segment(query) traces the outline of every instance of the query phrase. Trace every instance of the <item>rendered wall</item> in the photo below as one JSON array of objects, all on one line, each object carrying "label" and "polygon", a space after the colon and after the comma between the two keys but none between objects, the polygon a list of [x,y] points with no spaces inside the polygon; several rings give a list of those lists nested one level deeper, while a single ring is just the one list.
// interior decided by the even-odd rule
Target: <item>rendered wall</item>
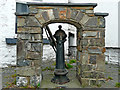
[{"label": "rendered wall", "polygon": [[0,0],[0,13],[1,11],[0,16],[0,59],[1,57],[0,62],[0,67],[5,66],[7,64],[11,64],[15,65],[16,63],[16,46],[14,45],[7,45],[6,42],[5,38],[16,38],[15,31],[15,14],[14,14],[16,10],[15,9],[16,5],[15,0]]}]

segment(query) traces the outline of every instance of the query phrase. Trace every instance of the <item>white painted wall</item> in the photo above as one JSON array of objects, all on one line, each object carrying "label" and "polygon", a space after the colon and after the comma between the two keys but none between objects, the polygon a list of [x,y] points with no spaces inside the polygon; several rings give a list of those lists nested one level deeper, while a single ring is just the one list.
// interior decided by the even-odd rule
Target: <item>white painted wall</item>
[{"label": "white painted wall", "polygon": [[[50,31],[51,29],[53,36],[58,29],[58,26],[61,25],[62,25],[62,29],[64,30],[67,35],[67,36],[68,37],[68,24],[58,23],[54,24],[51,24],[49,25],[50,29]],[[67,37],[66,40],[67,39],[64,44],[65,50],[66,51],[65,54],[67,54],[68,50],[68,39]]]},{"label": "white painted wall", "polygon": [[75,35],[74,36],[72,43],[71,41],[72,45],[72,46],[76,46],[78,44],[76,43],[77,37],[77,32],[76,34],[77,30],[76,27],[72,25],[69,24],[68,29],[68,34],[70,32]]},{"label": "white painted wall", "polygon": [[106,49],[105,56],[106,56],[105,59],[108,63],[118,64],[118,63],[120,59],[120,49],[116,49],[110,48],[108,49]]},{"label": "white painted wall", "polygon": [[43,2],[50,3],[68,3],[68,0],[43,0]]},{"label": "white painted wall", "polygon": [[[62,29],[64,30],[67,35],[67,38],[65,39],[67,39],[64,44],[65,50],[65,54],[68,54],[68,33],[71,32],[74,34],[75,34],[75,39],[74,37],[73,45],[76,46],[76,28],[72,25],[65,23],[57,23],[53,24],[49,24],[49,27],[52,32],[52,34],[53,36],[58,29],[58,26],[61,25],[62,25]],[[47,38],[45,31],[44,29],[43,34],[43,38]]]},{"label": "white painted wall", "polygon": [[[71,45],[76,46],[76,27],[72,25],[65,23],[52,23],[54,24],[49,24],[49,27],[52,33],[53,36],[58,29],[59,29],[58,26],[61,25],[62,25],[62,29],[64,30],[67,35],[66,40],[64,44],[65,55],[69,54],[68,53],[68,45],[69,47],[68,42],[68,36],[69,32],[73,33],[75,36],[72,43],[74,43]],[[43,60],[51,60],[51,59],[55,60],[56,55],[52,47],[53,46],[48,45],[44,45],[43,48]],[[45,30],[43,30],[43,38],[47,38],[47,36]]]},{"label": "white painted wall", "polygon": [[[94,12],[104,12],[102,13],[106,12],[109,13],[109,16],[105,17],[106,21],[106,25],[105,40],[105,46],[108,47],[118,47],[118,1],[120,0],[69,0],[69,2],[74,3],[95,3],[99,4],[95,7]],[[120,48],[120,45],[119,46]]]},{"label": "white painted wall", "polygon": [[55,62],[56,58],[56,55],[53,49],[50,45],[44,45],[43,48],[43,61],[48,60],[54,60]]},{"label": "white painted wall", "polygon": [[15,32],[15,14],[14,16],[15,10],[15,5],[16,7],[15,2],[15,0],[0,0],[0,66],[1,68],[2,64],[8,63],[11,64],[15,64],[16,62],[16,46],[10,46],[6,44],[5,39],[6,38],[14,38],[16,37]]},{"label": "white painted wall", "polygon": [[120,22],[120,2],[119,0],[118,7],[118,41],[119,43],[118,43],[120,47],[120,25],[119,26]]}]

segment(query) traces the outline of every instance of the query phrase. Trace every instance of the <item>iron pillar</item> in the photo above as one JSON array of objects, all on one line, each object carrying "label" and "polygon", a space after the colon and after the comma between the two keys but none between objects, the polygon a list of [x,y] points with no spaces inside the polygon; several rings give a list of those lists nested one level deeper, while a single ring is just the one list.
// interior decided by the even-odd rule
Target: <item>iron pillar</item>
[{"label": "iron pillar", "polygon": [[54,71],[54,75],[56,75],[52,78],[51,82],[58,84],[62,84],[66,83],[70,81],[68,77],[66,76],[68,73],[67,69],[65,69],[65,64],[64,49],[64,42],[66,41],[66,37],[67,37],[66,33],[61,29],[63,27],[60,25],[58,26],[59,30],[57,30],[53,36],[55,37],[57,43],[56,50],[56,66]]}]

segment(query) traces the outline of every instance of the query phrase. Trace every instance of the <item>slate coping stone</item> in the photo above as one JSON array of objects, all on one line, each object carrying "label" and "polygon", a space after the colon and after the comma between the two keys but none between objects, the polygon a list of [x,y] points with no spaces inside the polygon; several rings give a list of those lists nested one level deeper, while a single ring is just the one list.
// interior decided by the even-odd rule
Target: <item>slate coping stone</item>
[{"label": "slate coping stone", "polygon": [[109,13],[94,13],[95,16],[103,16],[104,17],[109,15]]},{"label": "slate coping stone", "polygon": [[32,5],[45,6],[71,6],[69,7],[74,6],[72,7],[76,6],[74,7],[83,6],[91,6],[96,7],[97,5],[97,3],[39,3],[31,2],[27,2],[28,5]]}]

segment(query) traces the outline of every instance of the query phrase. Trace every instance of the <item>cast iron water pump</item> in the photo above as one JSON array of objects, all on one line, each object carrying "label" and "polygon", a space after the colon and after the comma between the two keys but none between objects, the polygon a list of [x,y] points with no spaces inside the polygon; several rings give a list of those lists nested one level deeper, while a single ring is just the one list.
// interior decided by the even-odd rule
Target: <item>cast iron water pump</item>
[{"label": "cast iron water pump", "polygon": [[66,68],[65,70],[65,64],[64,49],[64,42],[66,41],[66,37],[67,37],[66,33],[61,29],[63,27],[60,25],[58,26],[59,30],[56,31],[54,35],[54,36],[56,40],[57,45],[56,46],[56,67],[54,72],[54,76],[55,75],[51,81],[51,82],[59,84],[63,84],[69,82],[70,81],[68,77],[66,76],[68,72]]}]

